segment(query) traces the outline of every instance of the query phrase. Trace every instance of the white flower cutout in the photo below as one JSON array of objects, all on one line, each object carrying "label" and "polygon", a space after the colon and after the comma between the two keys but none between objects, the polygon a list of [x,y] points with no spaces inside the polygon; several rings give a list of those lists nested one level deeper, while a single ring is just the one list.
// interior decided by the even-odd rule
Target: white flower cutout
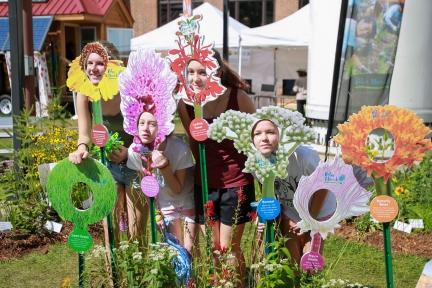
[{"label": "white flower cutout", "polygon": [[[299,185],[294,195],[293,203],[295,208],[298,212],[302,220],[296,224],[303,232],[311,231],[311,236],[319,232],[324,240],[327,238],[328,233],[334,233],[334,228],[340,228],[339,222],[346,218],[361,215],[369,211],[369,207],[367,204],[372,193],[365,190],[359,183],[360,181],[354,175],[352,166],[344,163],[337,155],[333,161],[321,162],[314,172],[308,177],[303,176],[300,180]],[[321,189],[326,189],[334,194],[337,202],[337,206],[336,210],[331,218],[325,221],[316,221],[310,214],[308,209],[310,200],[314,192]]]},{"label": "white flower cutout", "polygon": [[[311,143],[315,139],[315,135],[311,128],[303,124],[305,120],[301,114],[297,112],[274,106],[268,106],[257,110],[253,115],[245,113],[231,110],[223,113],[209,125],[208,137],[219,142],[219,143],[225,139],[229,139],[234,141],[234,145],[237,150],[244,153],[248,158],[245,164],[244,172],[248,173],[255,172],[259,179],[267,179],[271,170],[276,176],[285,179],[287,176],[286,168],[288,164],[288,158],[299,145]],[[253,144],[252,137],[252,129],[257,120],[267,119],[272,121],[278,128],[280,132],[280,137],[278,149],[274,152],[275,161],[274,165],[261,165],[262,161],[266,157],[258,151]]]}]

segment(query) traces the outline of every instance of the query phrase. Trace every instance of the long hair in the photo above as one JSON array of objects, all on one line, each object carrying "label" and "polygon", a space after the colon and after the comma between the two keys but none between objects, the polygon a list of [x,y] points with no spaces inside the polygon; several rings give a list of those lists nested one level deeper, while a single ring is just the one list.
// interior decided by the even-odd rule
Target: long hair
[{"label": "long hair", "polygon": [[106,40],[99,40],[96,42],[98,42],[103,46],[104,46],[106,51],[113,61],[114,60],[119,60],[121,59],[119,50],[114,46],[114,44]]},{"label": "long hair", "polygon": [[237,87],[243,90],[249,91],[248,90],[251,86],[243,79],[232,69],[226,61],[222,59],[220,53],[216,50],[214,50],[214,54],[213,56],[217,61],[220,67],[221,72],[222,72],[220,77],[221,79],[221,84],[226,87]]}]

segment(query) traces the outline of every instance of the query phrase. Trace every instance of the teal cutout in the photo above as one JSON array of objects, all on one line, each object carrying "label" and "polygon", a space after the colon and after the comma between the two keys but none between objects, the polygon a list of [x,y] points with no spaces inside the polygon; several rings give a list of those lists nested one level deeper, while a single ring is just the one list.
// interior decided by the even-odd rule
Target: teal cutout
[{"label": "teal cutout", "polygon": [[[96,160],[90,158],[77,165],[73,163],[67,158],[59,162],[53,169],[49,175],[47,182],[47,186],[48,196],[54,208],[60,216],[74,223],[74,230],[87,230],[88,225],[99,221],[106,217],[112,210],[115,204],[117,195],[115,182],[110,172],[106,167]],[[89,186],[93,194],[93,204],[86,210],[80,210],[73,206],[70,197],[70,192],[73,186],[80,182],[84,183]]]}]

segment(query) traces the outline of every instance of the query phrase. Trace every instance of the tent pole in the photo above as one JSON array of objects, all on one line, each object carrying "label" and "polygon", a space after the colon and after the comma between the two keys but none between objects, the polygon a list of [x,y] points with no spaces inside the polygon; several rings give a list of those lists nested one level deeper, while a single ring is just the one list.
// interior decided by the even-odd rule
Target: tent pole
[{"label": "tent pole", "polygon": [[241,37],[239,37],[239,42],[238,59],[238,72],[239,76],[241,76],[242,56],[242,50],[241,41]]},{"label": "tent pole", "polygon": [[[276,91],[277,79],[276,75],[277,71],[277,67],[276,56],[278,48],[276,47],[274,51],[274,87],[273,96],[276,96]],[[275,101],[276,103],[276,100]]]}]

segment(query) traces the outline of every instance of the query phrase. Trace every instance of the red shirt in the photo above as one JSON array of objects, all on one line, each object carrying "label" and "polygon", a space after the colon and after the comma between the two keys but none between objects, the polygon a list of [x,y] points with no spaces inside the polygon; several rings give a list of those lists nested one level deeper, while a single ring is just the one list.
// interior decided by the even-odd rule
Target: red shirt
[{"label": "red shirt", "polygon": [[[243,173],[244,164],[248,157],[243,154],[238,152],[234,145],[232,140],[225,139],[220,143],[209,138],[204,141],[206,153],[206,163],[208,183],[208,187],[213,188],[229,188],[247,185],[253,182],[254,180],[253,176],[249,173]],[[239,111],[239,106],[237,100],[237,94],[238,88],[232,88],[229,98],[226,111],[231,110]],[[196,158],[195,171],[195,177],[194,181],[196,184],[201,185],[200,160]],[[195,118],[193,106],[186,105],[186,109],[191,120]],[[213,123],[213,119],[204,118],[209,124]]]}]

